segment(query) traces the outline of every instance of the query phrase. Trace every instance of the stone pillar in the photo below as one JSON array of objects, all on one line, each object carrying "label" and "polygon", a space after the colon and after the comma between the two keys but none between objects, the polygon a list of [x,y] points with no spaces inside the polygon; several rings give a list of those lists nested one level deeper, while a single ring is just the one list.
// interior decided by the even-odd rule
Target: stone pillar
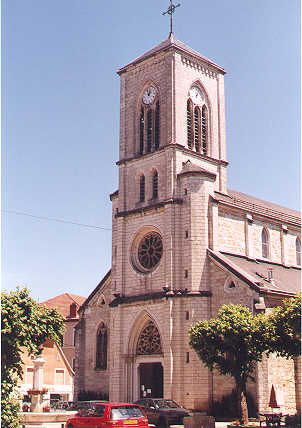
[{"label": "stone pillar", "polygon": [[[41,357],[37,357],[33,362],[34,366],[33,379],[33,390],[36,390],[41,391],[43,388],[43,367],[45,363],[45,360]],[[42,406],[42,397],[41,393],[36,395],[32,395],[31,400],[31,412],[41,412],[43,411]]]}]

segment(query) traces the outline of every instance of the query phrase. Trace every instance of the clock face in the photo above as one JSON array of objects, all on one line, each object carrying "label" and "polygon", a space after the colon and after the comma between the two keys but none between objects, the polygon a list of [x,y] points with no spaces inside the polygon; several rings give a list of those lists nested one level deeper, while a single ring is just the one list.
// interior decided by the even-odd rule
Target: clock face
[{"label": "clock face", "polygon": [[202,104],[204,100],[204,96],[200,89],[198,87],[194,86],[190,89],[190,96],[192,100],[195,104],[201,105]]},{"label": "clock face", "polygon": [[143,99],[143,103],[147,105],[152,103],[154,100],[156,95],[156,91],[154,87],[151,86],[147,88],[144,93],[143,96],[142,101]]}]

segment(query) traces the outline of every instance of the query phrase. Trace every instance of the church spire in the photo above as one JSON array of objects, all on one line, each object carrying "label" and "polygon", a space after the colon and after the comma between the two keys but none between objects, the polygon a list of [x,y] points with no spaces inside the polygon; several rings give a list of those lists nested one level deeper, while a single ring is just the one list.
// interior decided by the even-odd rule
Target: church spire
[{"label": "church spire", "polygon": [[170,31],[169,38],[173,38],[173,15],[175,12],[175,8],[180,6],[180,3],[179,3],[175,5],[173,4],[172,0],[170,0],[170,5],[167,11],[163,12],[162,15],[169,14],[170,16]]}]

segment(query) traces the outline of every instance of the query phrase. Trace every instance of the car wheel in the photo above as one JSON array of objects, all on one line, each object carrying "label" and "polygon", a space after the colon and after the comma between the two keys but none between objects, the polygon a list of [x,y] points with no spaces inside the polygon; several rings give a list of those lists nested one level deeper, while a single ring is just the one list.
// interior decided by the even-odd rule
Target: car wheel
[{"label": "car wheel", "polygon": [[168,428],[168,426],[166,420],[163,418],[159,418],[158,424],[159,428]]}]

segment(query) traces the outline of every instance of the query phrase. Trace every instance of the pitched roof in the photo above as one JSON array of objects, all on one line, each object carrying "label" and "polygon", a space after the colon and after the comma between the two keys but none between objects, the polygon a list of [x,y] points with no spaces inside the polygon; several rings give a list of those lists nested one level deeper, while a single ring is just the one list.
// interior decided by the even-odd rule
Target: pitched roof
[{"label": "pitched roof", "polygon": [[190,54],[190,55],[203,61],[214,67],[224,74],[227,72],[224,69],[194,50],[182,42],[174,38],[173,34],[168,37],[168,38],[157,45],[123,67],[119,69],[117,73],[120,74],[126,71],[129,66],[134,65],[145,60],[146,59],[158,53],[169,49],[174,48],[179,51]]},{"label": "pitched roof", "polygon": [[271,217],[286,222],[300,224],[301,220],[301,215],[299,211],[288,208],[266,201],[260,199],[244,193],[229,189],[228,190],[228,195],[219,192],[215,192],[215,199],[220,202],[252,213],[256,213],[267,217]]},{"label": "pitched roof", "polygon": [[86,299],[85,297],[84,297],[69,293],[64,293],[62,294],[57,296],[40,303],[41,305],[45,305],[49,308],[57,308],[60,313],[65,317],[69,316],[70,312],[70,305],[75,302],[77,306],[81,306]]},{"label": "pitched roof", "polygon": [[[298,293],[301,289],[301,268],[296,266],[287,266],[260,259],[253,259],[243,256],[220,251],[215,252],[209,249],[208,248],[208,253],[211,258],[222,265],[225,268],[259,292],[285,295]],[[272,276],[271,281],[269,278],[269,270],[271,270]]]},{"label": "pitched roof", "polygon": [[183,162],[183,164],[182,169],[178,175],[180,176],[183,175],[191,175],[189,174],[196,175],[205,175],[215,179],[217,174],[213,172],[211,172],[193,163],[189,160],[185,161],[187,162]]},{"label": "pitched roof", "polygon": [[86,298],[79,309],[79,311],[82,311],[87,305],[99,290],[106,284],[109,279],[110,282],[111,278],[111,268],[102,279],[96,287],[90,294],[87,299]]}]

